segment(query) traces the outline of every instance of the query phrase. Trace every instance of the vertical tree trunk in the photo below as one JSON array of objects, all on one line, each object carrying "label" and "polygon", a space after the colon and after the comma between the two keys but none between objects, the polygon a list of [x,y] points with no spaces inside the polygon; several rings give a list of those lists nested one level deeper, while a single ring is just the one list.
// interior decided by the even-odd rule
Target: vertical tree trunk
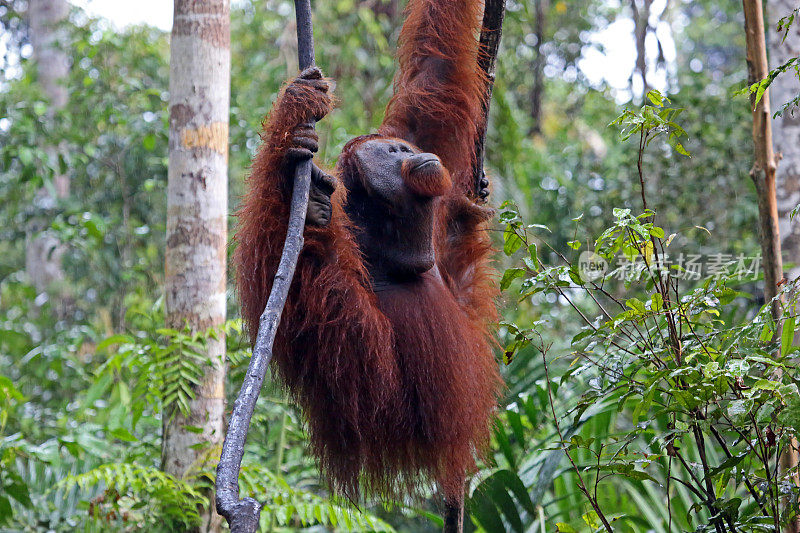
[{"label": "vertical tree trunk", "polygon": [[[65,51],[64,32],[59,26],[67,17],[69,10],[66,0],[30,0],[28,11],[30,38],[33,50],[33,57],[36,62],[38,79],[44,93],[49,98],[50,107],[46,119],[51,120],[56,111],[63,108],[67,102],[67,91],[64,81],[68,73],[68,57]],[[39,292],[45,291],[64,278],[61,262],[63,247],[57,238],[45,230],[50,224],[49,218],[45,214],[32,222],[29,228],[26,246],[26,272],[31,282]],[[35,201],[35,206],[43,211],[51,210],[56,204],[57,199],[66,197],[69,193],[69,177],[55,172],[52,188],[44,187],[38,192]],[[58,169],[58,147],[56,143],[44,147],[48,155],[50,168]]]},{"label": "vertical tree trunk", "polygon": [[[754,143],[754,162],[751,174],[756,189],[759,209],[759,233],[763,258],[765,283],[765,300],[771,300],[777,294],[778,284],[783,277],[775,183],[777,163],[773,149],[770,109],[770,90],[766,90],[757,106],[753,96],[750,103],[754,105],[752,134]],[[762,5],[760,0],[743,0],[747,52],[748,82],[751,84],[767,77],[769,70],[767,60]],[[773,316],[778,320],[781,312],[780,303],[776,302],[772,307]]]},{"label": "vertical tree trunk", "polygon": [[[800,204],[800,110],[794,109],[794,114],[788,109],[783,115],[774,120],[772,124],[775,131],[774,148],[782,159],[776,171],[776,183],[777,205],[780,227],[781,246],[785,260],[793,265],[789,271],[791,280],[800,276],[800,220],[790,221],[790,214],[794,207]],[[800,56],[800,20],[795,20],[783,42],[783,34],[776,34],[775,30],[778,20],[799,6],[795,0],[769,0],[768,7],[770,36],[769,40],[770,66],[775,69],[791,58]],[[790,71],[776,78],[770,88],[776,109],[796,96],[800,86],[796,75]]]},{"label": "vertical tree trunk", "polygon": [[[754,163],[751,174],[757,193],[759,212],[759,234],[763,259],[765,286],[764,284],[765,300],[772,300],[777,295],[779,282],[783,279],[783,273],[778,212],[776,196],[776,180],[777,160],[773,151],[773,145],[770,110],[770,90],[766,90],[757,105],[753,94],[750,102],[754,104],[753,117]],[[767,77],[769,70],[767,58],[762,0],[743,0],[747,52],[748,82],[752,84]],[[781,472],[785,473],[797,465],[796,442],[792,441],[792,446],[783,452],[780,458]],[[794,518],[783,527],[786,533],[800,533],[800,523]],[[772,316],[778,322],[782,313],[781,302],[776,300],[771,307]]]},{"label": "vertical tree trunk", "polygon": [[649,21],[651,10],[652,0],[642,0],[642,8],[640,9],[636,0],[629,0],[633,14],[636,51],[636,57],[635,70],[631,77],[632,82],[637,72],[642,82],[642,95],[646,94],[650,89],[647,77],[646,38],[650,30]]},{"label": "vertical tree trunk", "polygon": [[548,0],[534,0],[535,19],[534,28],[536,39],[534,50],[535,55],[533,69],[533,84],[530,95],[531,105],[531,114],[533,121],[531,133],[537,134],[541,134],[541,126],[542,102],[544,94],[544,76],[543,72],[545,64],[545,58],[542,53],[542,46],[544,38],[545,21]]},{"label": "vertical tree trunk", "polygon": [[[187,323],[195,332],[224,324],[226,308],[227,178],[230,75],[230,0],[176,0],[171,42],[170,76],[168,198],[166,264],[166,300],[167,320],[170,327],[181,328]],[[178,477],[185,477],[215,462],[224,434],[224,411],[225,343],[223,334],[207,339],[206,347],[209,366],[186,415],[173,407],[165,409],[162,452],[162,466],[165,471]],[[222,523],[211,503],[203,512],[203,531],[218,531]],[[210,446],[195,446],[208,441]]]}]

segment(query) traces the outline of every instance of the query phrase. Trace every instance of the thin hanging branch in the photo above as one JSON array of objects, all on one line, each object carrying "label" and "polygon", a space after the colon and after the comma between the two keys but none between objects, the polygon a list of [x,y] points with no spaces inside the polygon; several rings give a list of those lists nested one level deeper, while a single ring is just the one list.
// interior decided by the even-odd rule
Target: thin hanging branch
[{"label": "thin hanging branch", "polygon": [[[242,387],[234,405],[217,470],[216,485],[216,500],[217,510],[228,522],[232,533],[254,533],[258,530],[261,504],[252,498],[239,499],[238,479],[251,418],[271,359],[274,340],[300,253],[304,243],[303,233],[309,196],[312,164],[311,159],[298,163],[295,173],[286,240],[268,301],[260,319],[259,329],[249,366]],[[295,0],[297,27],[299,67],[301,71],[314,65],[314,50],[310,0]]]},{"label": "thin hanging branch", "polygon": [[484,168],[485,150],[485,139],[495,76],[497,55],[502,33],[502,25],[505,13],[505,0],[486,0],[485,4],[478,58],[478,66],[485,75],[487,81],[482,106],[482,118],[475,142],[475,148],[476,160],[473,169],[473,178],[475,186],[475,197],[480,200],[477,193],[482,189],[480,182],[485,176]]},{"label": "thin hanging branch", "polygon": [[[482,190],[481,182],[485,176],[484,166],[485,150],[485,139],[492,94],[495,78],[496,62],[502,31],[502,25],[505,13],[505,0],[486,0],[484,6],[484,13],[478,51],[478,68],[485,74],[486,84],[482,102],[482,116],[475,142],[475,150],[476,158],[473,168],[474,197],[477,202],[486,201],[477,194]],[[463,532],[464,510],[463,496],[458,502],[450,501],[445,501],[445,517],[443,533],[459,533]]]}]

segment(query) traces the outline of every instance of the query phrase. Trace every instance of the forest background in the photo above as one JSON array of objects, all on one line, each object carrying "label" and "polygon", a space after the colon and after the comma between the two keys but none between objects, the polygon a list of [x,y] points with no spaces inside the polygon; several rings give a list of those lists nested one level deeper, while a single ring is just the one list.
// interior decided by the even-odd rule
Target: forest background
[{"label": "forest background", "polygon": [[[777,322],[765,314],[755,190],[749,175],[753,160],[742,3],[734,1],[684,0],[508,0],[487,140],[487,169],[500,216],[495,226],[504,296],[497,357],[507,380],[489,460],[468,487],[468,529],[492,531],[591,531],[609,526],[622,531],[777,530],[791,523],[799,493],[790,469],[777,468],[800,418],[796,381],[792,282],[783,289],[785,316]],[[170,33],[144,24],[119,28],[72,5],[58,20],[56,46],[36,32],[35,1],[3,0],[0,75],[0,424],[0,529],[15,531],[175,531],[204,524],[219,442],[196,442],[192,467],[179,475],[163,470],[165,413],[191,411],[196,386],[204,380],[208,339],[225,342],[227,404],[231,406],[250,356],[233,290],[226,289],[227,321],[209,331],[167,326],[165,298]],[[306,451],[301,414],[274,384],[266,383],[249,436],[241,489],[265,502],[262,530],[372,530],[431,531],[441,526],[441,504],[432,491],[427,501],[372,503],[356,508],[329,495]],[[334,79],[341,106],[320,125],[321,159],[331,165],[346,139],[377,127],[389,97],[403,3],[397,0],[340,0],[314,3],[317,64]],[[230,8],[231,54],[228,186],[230,213],[235,213],[261,124],[284,80],[297,69],[291,2],[241,0]],[[778,19],[798,14],[792,1],[765,2],[770,67],[787,66],[771,84],[776,145],[784,156],[778,167],[778,199],[786,276],[793,281],[800,265],[800,233],[790,215],[800,199],[800,119],[794,110],[800,90],[794,57],[800,53],[800,23],[778,32]],[[610,85],[602,72],[621,69],[599,44],[607,31],[629,32],[634,59],[627,82]],[[49,87],[36,46],[62,53],[65,67]],[[605,261],[607,284],[583,273],[586,249]],[[651,260],[659,251],[672,275],[665,290]],[[672,312],[685,327],[678,340],[669,326]]]}]

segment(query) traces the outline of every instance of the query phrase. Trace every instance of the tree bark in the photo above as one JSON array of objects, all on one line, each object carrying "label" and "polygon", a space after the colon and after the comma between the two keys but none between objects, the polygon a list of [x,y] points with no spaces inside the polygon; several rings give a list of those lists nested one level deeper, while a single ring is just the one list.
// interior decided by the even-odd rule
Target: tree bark
[{"label": "tree bark", "polygon": [[[756,189],[759,208],[759,234],[763,258],[765,285],[765,300],[772,300],[777,294],[778,284],[783,277],[775,183],[777,163],[773,148],[770,112],[770,90],[766,90],[757,105],[753,94],[750,99],[753,109],[753,123],[752,134],[754,145],[754,162],[751,174]],[[743,0],[747,52],[748,82],[752,84],[767,77],[769,71],[767,59],[762,6],[759,0]],[[773,317],[778,321],[781,311],[780,302],[774,302],[772,306]]]},{"label": "tree bark", "polygon": [[[751,103],[753,107],[753,119],[754,163],[751,174],[757,193],[759,212],[759,237],[761,242],[762,260],[764,271],[764,295],[766,301],[772,301],[771,312],[776,324],[779,325],[782,312],[782,302],[775,298],[778,292],[778,285],[783,278],[783,273],[776,188],[777,159],[773,150],[772,125],[770,108],[770,90],[766,89],[759,103],[755,104],[755,95],[751,95]],[[769,72],[766,47],[762,0],[743,0],[745,23],[748,82],[752,84],[767,77]],[[797,454],[794,448],[796,444],[793,439],[792,446],[781,454],[780,461],[781,472],[785,473],[797,465]],[[800,523],[794,518],[783,527],[786,533],[800,533]],[[776,327],[776,336],[780,335],[780,327]]]},{"label": "tree bark", "polygon": [[[176,0],[171,41],[170,77],[168,195],[166,265],[166,308],[168,326],[180,329],[186,324],[194,331],[199,332],[224,324],[226,309],[227,190],[228,136],[230,80],[230,0]],[[162,469],[182,479],[192,475],[200,468],[213,464],[224,435],[225,336],[220,332],[206,340],[208,365],[202,382],[195,390],[188,415],[168,405],[163,416]],[[203,512],[203,531],[220,531],[222,521],[211,503]],[[195,446],[204,442],[211,446]]]},{"label": "tree bark", "polygon": [[[771,121],[775,131],[774,142],[775,151],[782,160],[776,171],[776,190],[781,246],[785,260],[792,265],[789,270],[790,280],[800,276],[800,220],[790,221],[790,213],[800,202],[800,110],[787,110],[782,116]],[[796,20],[789,30],[785,40],[781,34],[775,32],[778,21],[799,6],[795,0],[770,0],[768,4],[769,24],[770,31],[769,40],[770,66],[775,68],[783,64],[791,58],[800,56],[800,20]],[[797,76],[791,71],[777,77],[769,88],[777,109],[800,93]]]},{"label": "tree bark", "polygon": [[532,123],[531,134],[541,134],[542,104],[544,93],[544,74],[545,58],[542,52],[542,44],[543,46],[546,13],[548,0],[534,0],[535,19],[534,26],[534,30],[536,41],[534,46],[533,83],[530,95]]},{"label": "tree bark", "polygon": [[482,187],[480,183],[485,177],[484,163],[485,157],[485,139],[487,131],[491,101],[496,73],[496,64],[500,41],[502,36],[502,26],[505,15],[505,0],[485,0],[481,31],[479,41],[479,48],[481,52],[478,56],[478,67],[486,76],[481,114],[482,114],[475,141],[475,149],[476,159],[473,166],[474,197],[477,201],[486,202],[486,198],[480,199],[478,193]]},{"label": "tree bark", "polygon": [[[39,83],[50,104],[46,120],[52,120],[56,111],[64,108],[67,102],[67,89],[64,83],[69,67],[68,57],[65,51],[64,32],[59,26],[65,21],[70,9],[65,0],[30,0],[28,11],[30,37]],[[33,204],[44,213],[35,219],[27,229],[26,250],[26,274],[38,292],[43,292],[64,279],[61,259],[65,249],[56,236],[46,230],[51,223],[46,213],[55,207],[58,199],[66,198],[69,193],[69,177],[55,170],[52,187],[42,187],[37,194]],[[44,147],[51,168],[58,169],[58,144],[50,144]]]},{"label": "tree bark", "polygon": [[647,77],[646,38],[650,30],[649,20],[651,11],[652,0],[642,0],[642,6],[641,11],[636,0],[629,0],[633,14],[635,40],[636,48],[636,56],[635,71],[631,77],[631,83],[633,80],[633,76],[638,73],[642,83],[642,94],[645,95],[650,89]]}]

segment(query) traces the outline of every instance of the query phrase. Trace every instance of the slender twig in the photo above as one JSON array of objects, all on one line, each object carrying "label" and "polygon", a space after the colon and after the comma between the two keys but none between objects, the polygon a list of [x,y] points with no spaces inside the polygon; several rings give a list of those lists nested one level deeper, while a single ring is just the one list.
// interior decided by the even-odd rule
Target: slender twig
[{"label": "slender twig", "polygon": [[[748,478],[744,476],[744,482],[748,491],[757,503],[764,514],[768,516],[770,514],[766,509],[758,494]],[[728,447],[725,441],[713,424],[710,424],[709,427],[712,434],[728,458],[732,458],[733,456]]]},{"label": "slender twig", "polygon": [[[671,308],[671,298],[668,285],[666,285],[663,278],[657,269],[651,276],[657,291],[661,295],[664,306],[668,311],[665,315],[669,336],[675,352],[676,363],[681,364],[681,348],[680,339]],[[640,185],[640,191],[644,210],[648,212],[643,167],[643,154],[648,142],[648,131],[643,127],[640,134],[639,145],[639,150],[637,162],[637,168]],[[658,251],[659,246],[657,240],[654,236],[650,235],[650,240],[653,246],[653,254],[656,266],[660,264],[660,257]],[[648,268],[648,272],[650,272],[650,266],[647,262],[646,257],[642,253]],[[653,222],[655,222],[655,217],[653,216]]]},{"label": "slender twig", "polygon": [[762,464],[767,472],[766,483],[769,490],[769,499],[772,503],[773,509],[773,516],[777,521],[779,516],[776,504],[775,494],[773,494],[773,485],[770,481],[769,470],[770,472],[769,462],[769,458],[762,456],[760,441],[761,440],[757,432],[757,437],[755,440],[759,441],[759,445],[757,449],[748,437],[742,431],[739,427],[739,424],[735,424],[721,409],[720,416],[725,419],[729,427],[738,434],[740,438]]},{"label": "slender twig", "polygon": [[711,478],[710,469],[706,453],[705,439],[702,431],[697,421],[703,415],[698,412],[695,417],[695,420],[691,426],[697,446],[703,472],[703,478],[706,485],[706,489],[709,499],[708,506],[710,511],[717,517],[716,520],[718,520],[720,515],[727,523],[731,531],[735,532],[736,530],[730,518],[727,514],[723,514],[716,506],[716,498],[715,489]]},{"label": "slender twig", "polygon": [[680,483],[694,494],[701,499],[705,499],[707,497],[703,493],[699,491],[696,487],[687,481],[674,476],[672,476],[671,479]]},{"label": "slender twig", "polygon": [[[228,522],[232,533],[255,533],[259,525],[261,504],[253,498],[239,499],[238,479],[250,422],[271,357],[274,340],[300,253],[304,243],[303,234],[310,188],[311,160],[300,162],[296,168],[286,239],[272,288],[265,309],[260,318],[259,329],[248,369],[239,395],[235,401],[217,470],[216,487],[216,500],[217,510]],[[295,0],[297,27],[299,67],[301,71],[314,65],[314,52],[310,0]]]},{"label": "slender twig", "polygon": [[646,145],[647,135],[646,130],[643,126],[640,133],[637,167],[640,184],[640,191],[644,210],[647,211],[648,207],[646,197],[643,168],[643,156]]},{"label": "slender twig", "polygon": [[585,496],[608,532],[612,532],[613,530],[609,522],[603,513],[595,498],[591,496],[586,486],[578,466],[577,466],[567,448],[554,407],[554,403],[549,376],[549,372],[545,350],[541,350],[547,386],[547,391],[551,412],[563,451],[567,457],[577,475],[578,479],[579,488]]},{"label": "slender twig", "polygon": [[668,527],[667,531],[670,533],[672,532],[672,523],[671,490],[670,482],[671,482],[672,456],[673,455],[669,455],[668,458],[667,472],[666,487],[667,501],[668,523]]},{"label": "slender twig", "polygon": [[[685,470],[691,478],[695,485],[694,493],[703,500],[706,507],[712,515],[711,518],[715,528],[720,533],[724,532],[724,527],[719,520],[719,514],[714,503],[715,499],[713,492],[710,494],[706,492],[706,489],[701,481],[697,477],[680,452],[675,450],[675,455]],[[686,484],[687,488],[690,484]]]},{"label": "slender twig", "polygon": [[[620,329],[620,333],[625,335],[631,343],[643,352],[648,348],[655,353],[654,345],[647,347],[647,340],[638,328],[634,322],[633,326],[646,346],[643,346],[635,340],[631,333]],[[592,328],[596,331],[599,331],[588,319],[570,300],[563,291],[563,287],[556,287],[557,292],[563,296],[570,304]],[[605,310],[593,294],[586,287],[580,286],[570,286],[569,288],[580,289],[590,296],[596,304],[608,318],[612,318],[610,314]],[[569,260],[561,253],[544,240],[540,240],[543,244],[560,258],[565,264],[570,265]],[[615,346],[629,354],[634,356],[633,352],[623,348],[613,341],[609,341]],[[604,290],[592,282],[595,289],[608,296],[611,296]],[[526,236],[519,236],[527,246],[528,242]],[[624,310],[626,306],[612,297]],[[539,264],[543,269],[544,265],[539,259]],[[658,359],[664,366],[666,369],[666,364],[662,361]]]}]

